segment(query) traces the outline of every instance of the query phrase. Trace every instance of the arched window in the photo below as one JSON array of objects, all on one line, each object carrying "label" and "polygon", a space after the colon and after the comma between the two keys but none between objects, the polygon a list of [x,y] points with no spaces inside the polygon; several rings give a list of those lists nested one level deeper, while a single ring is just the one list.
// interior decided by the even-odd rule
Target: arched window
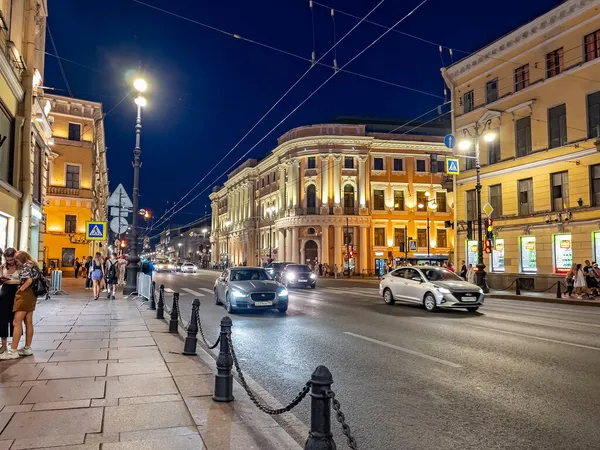
[{"label": "arched window", "polygon": [[344,210],[344,214],[354,214],[354,187],[347,183],[344,187],[344,196],[343,200]]},{"label": "arched window", "polygon": [[307,187],[306,192],[306,196],[307,214],[316,214],[316,201],[317,203],[316,186],[313,184],[311,184]]}]

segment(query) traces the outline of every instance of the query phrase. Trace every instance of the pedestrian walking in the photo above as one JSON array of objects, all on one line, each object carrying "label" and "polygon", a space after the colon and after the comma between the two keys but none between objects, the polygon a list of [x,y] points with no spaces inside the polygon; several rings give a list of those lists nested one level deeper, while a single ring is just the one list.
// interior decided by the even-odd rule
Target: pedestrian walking
[{"label": "pedestrian walking", "polygon": [[473,284],[476,284],[476,273],[474,269],[472,264],[469,264],[468,266],[466,278],[466,281]]},{"label": "pedestrian walking", "polygon": [[85,276],[86,278],[85,288],[90,291],[92,284],[91,273],[92,261],[92,257],[88,256],[84,265],[86,274]]},{"label": "pedestrian walking", "polygon": [[81,268],[81,264],[78,258],[75,258],[74,265],[74,277],[77,278],[78,278],[80,269]]},{"label": "pedestrian walking", "polygon": [[459,274],[461,278],[462,278],[466,280],[468,270],[464,260],[461,263],[461,269]]},{"label": "pedestrian walking", "polygon": [[101,288],[101,282],[104,277],[104,262],[100,252],[96,252],[95,256],[90,265],[91,273],[91,278],[93,285],[93,289],[94,299],[98,300],[100,294]]},{"label": "pedestrian walking", "polygon": [[2,345],[0,348],[0,354],[7,352],[7,338],[14,335],[14,324],[13,326],[14,315],[13,310],[15,297],[20,284],[20,271],[15,260],[16,250],[8,247],[4,253],[4,264],[0,266],[0,334]]},{"label": "pedestrian walking", "polygon": [[339,270],[337,264],[334,264],[333,270],[334,278],[336,279],[338,278],[338,274]]},{"label": "pedestrian walking", "polygon": [[574,285],[575,289],[575,293],[578,299],[582,299],[584,295],[587,296],[587,288],[585,276],[581,264],[576,264],[576,275]]},{"label": "pedestrian walking", "polygon": [[106,261],[105,266],[106,279],[107,283],[107,288],[108,292],[107,297],[109,299],[115,300],[116,289],[118,282],[118,262],[116,253],[112,253],[110,258]]},{"label": "pedestrian walking", "polygon": [[567,273],[565,278],[567,287],[567,291],[564,295],[565,298],[571,298],[573,295],[574,290],[575,286],[575,282],[577,275],[577,264],[574,263],[571,267]]},{"label": "pedestrian walking", "polygon": [[120,286],[124,286],[125,284],[125,276],[127,261],[124,256],[120,256],[118,262],[118,285]]},{"label": "pedestrian walking", "polygon": [[323,264],[321,263],[319,263],[318,267],[318,271],[319,277],[322,277],[323,275]]},{"label": "pedestrian walking", "polygon": [[589,296],[598,296],[598,284],[594,275],[592,264],[589,260],[585,260],[585,267],[583,268],[583,272],[585,276],[586,284],[588,291]]}]

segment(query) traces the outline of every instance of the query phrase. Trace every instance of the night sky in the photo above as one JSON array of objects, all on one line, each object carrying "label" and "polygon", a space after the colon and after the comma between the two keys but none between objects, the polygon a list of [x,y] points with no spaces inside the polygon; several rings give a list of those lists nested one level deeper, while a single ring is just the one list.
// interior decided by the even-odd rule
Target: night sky
[{"label": "night sky", "polygon": [[[177,201],[209,171],[308,68],[310,63],[203,27],[130,0],[49,0],[49,27],[62,62],[73,96],[104,103],[106,136],[111,191],[121,182],[131,193],[135,114],[133,95],[114,108],[130,89],[133,74],[141,68],[150,85],[143,115],[140,207],[150,209],[158,219],[168,206]],[[451,64],[448,48],[452,48],[454,62],[559,4],[561,0],[504,0],[501,5],[472,0],[428,0],[395,29],[435,43],[427,43],[392,31],[348,66],[348,70],[422,91],[430,96],[341,72],[243,159],[262,156],[276,146],[276,138],[293,127],[331,121],[340,116],[378,117],[384,119],[411,120],[444,102],[439,44],[443,45],[443,64]],[[310,59],[313,46],[313,31],[309,0],[209,0],[142,0],[148,4],[203,23]],[[296,88],[271,113],[222,164],[217,167],[180,206],[204,189],[199,198],[171,219],[173,223],[186,224],[210,210],[208,195],[212,186],[223,182],[232,165],[332,73],[331,68],[315,66]],[[359,21],[341,12],[363,17],[381,0],[322,0],[323,4],[337,9],[335,19],[338,40]],[[386,30],[363,23],[337,47],[337,61],[340,68]],[[417,6],[421,0],[385,0],[368,19],[390,27]],[[333,27],[329,9],[313,5],[317,60],[333,45]],[[44,85],[55,88],[52,94],[69,95],[55,57],[47,55]],[[56,54],[51,39],[47,38],[46,53]],[[332,66],[333,51],[321,61]]]}]

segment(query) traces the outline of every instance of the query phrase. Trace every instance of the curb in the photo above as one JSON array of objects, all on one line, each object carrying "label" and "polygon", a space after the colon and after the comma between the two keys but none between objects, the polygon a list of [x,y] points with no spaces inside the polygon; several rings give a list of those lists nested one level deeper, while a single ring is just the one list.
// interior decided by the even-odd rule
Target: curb
[{"label": "curb", "polygon": [[582,300],[573,300],[544,297],[538,297],[518,295],[492,294],[490,293],[485,296],[491,299],[502,299],[506,300],[527,301],[545,303],[563,304],[570,305],[583,306],[596,307],[600,307],[600,302],[596,301]]}]

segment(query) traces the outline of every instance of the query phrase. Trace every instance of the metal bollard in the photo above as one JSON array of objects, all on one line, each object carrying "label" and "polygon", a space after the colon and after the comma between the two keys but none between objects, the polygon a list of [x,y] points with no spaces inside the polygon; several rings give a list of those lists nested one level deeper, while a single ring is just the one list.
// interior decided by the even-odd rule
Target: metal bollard
[{"label": "metal bollard", "polygon": [[335,450],[336,446],[331,431],[331,399],[323,392],[330,389],[333,382],[332,374],[326,366],[318,366],[313,373],[311,377],[311,419],[309,435],[304,447],[305,450]]},{"label": "metal bollard", "polygon": [[156,285],[155,281],[152,281],[151,289],[150,302],[150,309],[152,310],[156,310],[155,291]]},{"label": "metal bollard", "polygon": [[230,402],[234,400],[233,391],[233,376],[231,372],[233,364],[233,360],[230,349],[228,337],[231,333],[232,321],[228,316],[222,318],[220,325],[220,348],[219,355],[216,361],[217,373],[215,376],[215,386],[213,400],[219,402]]},{"label": "metal bollard", "polygon": [[515,291],[516,295],[521,295],[520,286],[520,280],[518,277],[516,280],[515,287]]},{"label": "metal bollard", "polygon": [[169,333],[178,333],[178,322],[179,304],[178,306],[179,298],[179,293],[175,292],[173,295],[173,299],[169,325]]},{"label": "metal bollard", "polygon": [[162,283],[159,290],[159,297],[157,305],[156,314],[156,318],[159,319],[164,319],[164,286]]},{"label": "metal bollard", "polygon": [[561,298],[562,298],[561,288],[561,284],[560,281],[557,281],[556,287],[557,285],[556,294],[556,298],[560,299]]},{"label": "metal bollard", "polygon": [[196,353],[197,340],[198,328],[198,318],[200,302],[199,299],[195,299],[192,304],[192,309],[190,321],[187,328],[187,336],[184,343],[183,355],[195,355]]}]

